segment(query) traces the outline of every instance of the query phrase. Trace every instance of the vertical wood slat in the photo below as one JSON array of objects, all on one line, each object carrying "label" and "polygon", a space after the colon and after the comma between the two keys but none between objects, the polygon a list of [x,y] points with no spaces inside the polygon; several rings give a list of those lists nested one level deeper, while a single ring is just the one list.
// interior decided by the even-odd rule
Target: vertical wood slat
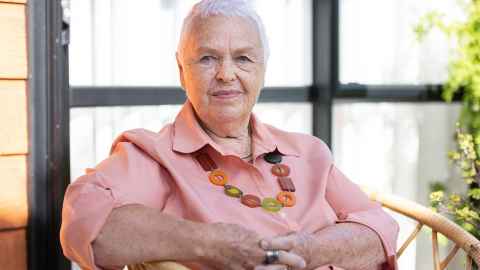
[{"label": "vertical wood slat", "polygon": [[26,244],[26,231],[23,229],[17,230],[0,232],[0,269],[25,270],[27,269]]},{"label": "vertical wood slat", "polygon": [[440,270],[439,250],[437,235],[437,232],[434,230],[432,230],[432,241],[433,257],[434,269],[436,270]]},{"label": "vertical wood slat", "polygon": [[469,256],[467,254],[466,266],[466,270],[472,270],[473,266],[473,259]]},{"label": "vertical wood slat", "polygon": [[25,5],[14,4],[10,3],[0,3],[0,35],[2,42],[0,42],[0,78],[13,79],[27,79],[27,49],[26,45],[27,41],[26,36],[26,9]]},{"label": "vertical wood slat", "polygon": [[[26,156],[11,156],[7,157],[0,157],[0,230],[5,229],[19,228],[27,226],[28,211],[27,192],[27,163]],[[0,269],[4,269],[1,266],[0,264]]]},{"label": "vertical wood slat", "polygon": [[[26,82],[22,80],[0,80],[0,122],[2,126],[0,130],[0,156],[4,155],[21,154],[28,154],[28,149],[27,102],[26,86]],[[2,58],[0,56],[0,62],[2,62]]]}]

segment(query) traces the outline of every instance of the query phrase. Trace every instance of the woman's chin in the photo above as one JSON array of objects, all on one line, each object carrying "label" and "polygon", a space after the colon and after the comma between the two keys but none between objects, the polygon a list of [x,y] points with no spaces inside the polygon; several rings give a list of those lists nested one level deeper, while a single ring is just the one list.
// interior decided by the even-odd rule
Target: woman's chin
[{"label": "woman's chin", "polygon": [[219,108],[218,107],[215,111],[211,111],[211,116],[218,121],[227,122],[235,121],[240,119],[249,114],[249,112],[247,112],[242,108],[229,107],[219,110]]}]

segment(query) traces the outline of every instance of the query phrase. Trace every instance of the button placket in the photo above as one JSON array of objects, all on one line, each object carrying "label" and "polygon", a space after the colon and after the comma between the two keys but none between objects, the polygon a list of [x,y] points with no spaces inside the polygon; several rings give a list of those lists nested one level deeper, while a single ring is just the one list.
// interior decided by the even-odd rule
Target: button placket
[{"label": "button placket", "polygon": [[268,187],[266,186],[264,178],[260,171],[255,167],[252,166],[251,168],[248,168],[248,172],[251,178],[255,184],[257,190],[261,197],[266,197],[266,194],[268,194],[268,192],[265,192]]}]

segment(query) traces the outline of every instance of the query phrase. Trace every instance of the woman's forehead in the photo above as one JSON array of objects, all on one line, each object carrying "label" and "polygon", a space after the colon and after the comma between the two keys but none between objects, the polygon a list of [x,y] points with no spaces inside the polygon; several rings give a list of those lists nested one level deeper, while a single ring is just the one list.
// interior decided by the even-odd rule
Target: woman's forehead
[{"label": "woman's forehead", "polygon": [[250,19],[241,17],[211,16],[204,18],[200,18],[194,22],[194,24],[190,32],[190,41],[195,50],[218,50],[227,46],[231,49],[235,48],[236,50],[249,51],[262,49],[262,44],[259,31],[254,23]]}]

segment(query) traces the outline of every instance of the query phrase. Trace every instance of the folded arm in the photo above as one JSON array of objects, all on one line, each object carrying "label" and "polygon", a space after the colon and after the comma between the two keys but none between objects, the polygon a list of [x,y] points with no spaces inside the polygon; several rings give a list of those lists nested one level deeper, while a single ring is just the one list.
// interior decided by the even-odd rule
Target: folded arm
[{"label": "folded arm", "polygon": [[[336,225],[322,230],[317,233],[322,241],[330,242],[331,247],[341,248],[345,254],[339,251],[336,255],[334,262],[344,266],[348,269],[354,265],[353,269],[397,269],[396,260],[396,242],[398,237],[399,227],[397,222],[381,208],[381,205],[370,200],[367,195],[363,192],[332,164],[330,171],[328,182],[326,188],[326,198],[328,202],[337,215],[338,219]],[[334,243],[336,237],[338,242]]]},{"label": "folded arm", "polygon": [[207,242],[205,238],[208,230],[204,224],[183,220],[161,213],[157,210],[138,205],[128,205],[113,210],[99,234],[92,244],[95,262],[98,266],[106,268],[120,268],[125,265],[137,264],[143,262],[168,260],[173,261],[193,261],[206,257],[205,251]]},{"label": "folded arm", "polygon": [[335,224],[321,229],[315,232],[294,232],[286,235],[268,239],[261,245],[266,249],[278,249],[289,250],[301,256],[307,261],[308,269],[338,269],[336,268],[369,270],[374,269],[387,269],[392,270],[397,269],[395,254],[396,250],[396,244],[399,228],[395,220],[384,211],[379,204],[373,202],[354,184],[350,181],[336,168],[332,165],[330,170],[328,182],[325,191],[325,198],[336,214],[338,218]]},{"label": "folded arm", "polygon": [[311,265],[318,267],[324,265],[334,265],[346,269],[372,270],[381,269],[387,261],[380,239],[376,233],[367,227],[359,224],[351,223],[342,223],[322,229],[314,234],[313,251]]}]

